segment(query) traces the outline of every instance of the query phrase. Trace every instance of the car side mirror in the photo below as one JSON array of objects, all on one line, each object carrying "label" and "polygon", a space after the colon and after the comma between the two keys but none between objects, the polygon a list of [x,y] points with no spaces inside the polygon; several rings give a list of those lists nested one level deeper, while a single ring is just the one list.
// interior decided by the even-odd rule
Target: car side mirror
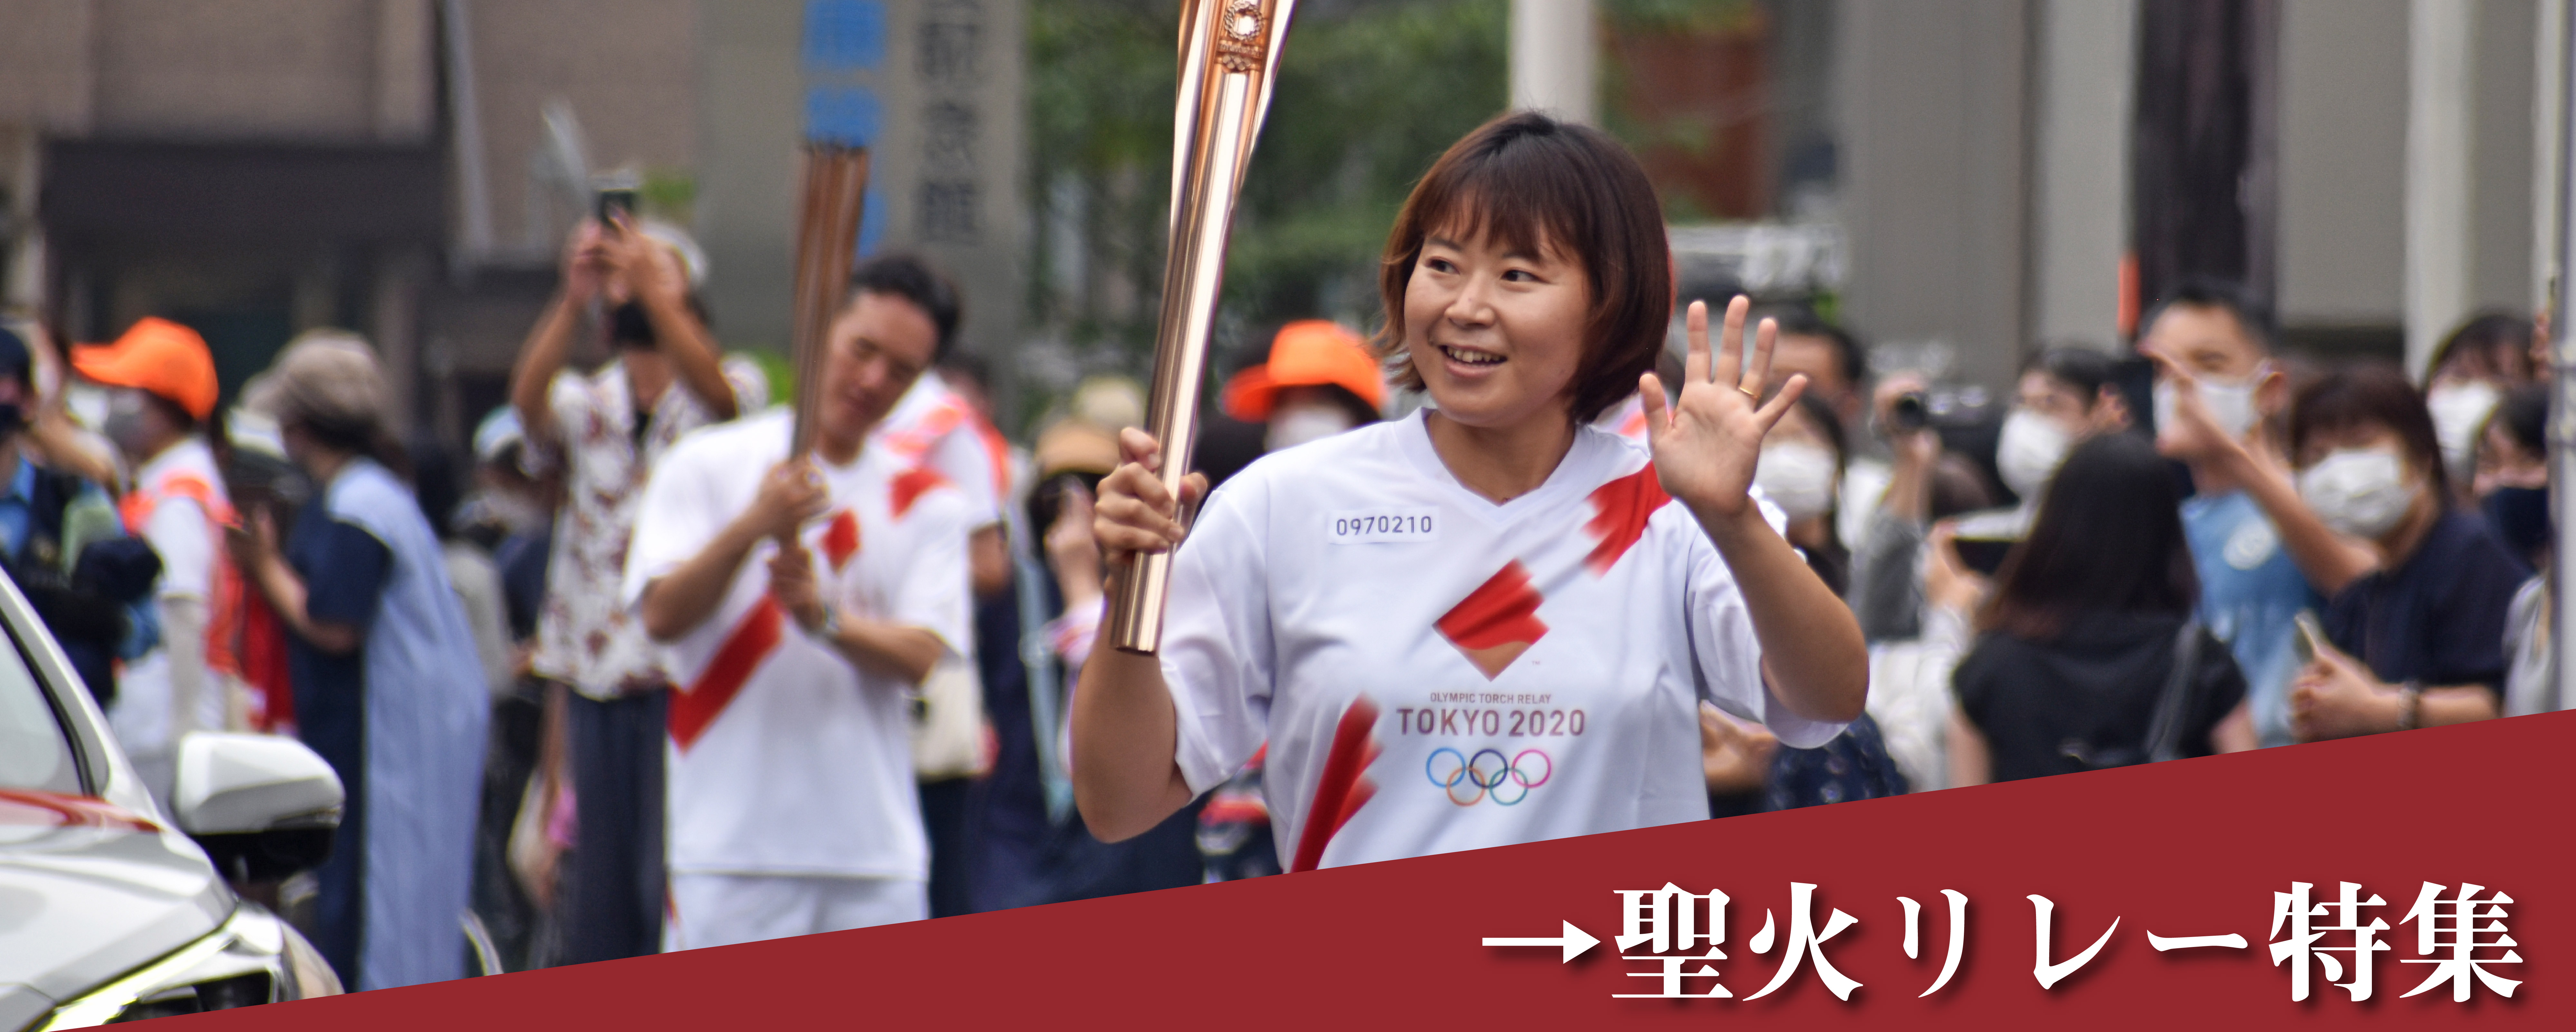
[{"label": "car side mirror", "polygon": [[224,874],[237,882],[273,881],[327,860],[345,799],[341,780],[325,760],[297,740],[275,736],[216,732],[190,732],[180,741],[173,789],[173,815],[180,829],[195,839]]}]

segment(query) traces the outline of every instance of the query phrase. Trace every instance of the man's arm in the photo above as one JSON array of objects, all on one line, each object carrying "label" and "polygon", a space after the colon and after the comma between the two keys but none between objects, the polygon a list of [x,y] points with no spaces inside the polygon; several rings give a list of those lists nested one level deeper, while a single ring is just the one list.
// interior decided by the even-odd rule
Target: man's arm
[{"label": "man's arm", "polygon": [[678,383],[701,401],[717,422],[732,420],[739,412],[731,382],[722,373],[719,344],[687,303],[686,274],[668,248],[637,230],[631,222],[622,221],[608,246],[612,257],[648,317],[658,349],[671,361]]},{"label": "man's arm", "polygon": [[525,343],[513,371],[509,398],[529,439],[552,441],[558,437],[549,394],[556,375],[564,368],[580,317],[578,303],[567,293],[558,293],[548,304]]},{"label": "man's arm", "polygon": [[598,293],[601,280],[602,235],[596,222],[584,220],[569,237],[561,263],[561,284],[524,343],[512,375],[509,400],[520,417],[524,431],[532,441],[552,440],[556,435],[549,394],[556,375],[565,367],[583,311]]},{"label": "man's arm", "polygon": [[2231,445],[2220,462],[2227,475],[2234,477],[2278,529],[2285,550],[2319,594],[2331,598],[2353,582],[2377,570],[2380,564],[2375,549],[2330,530],[2299,496],[2287,468],[2240,445]]},{"label": "man's arm", "polygon": [[810,552],[799,542],[785,543],[770,560],[771,594],[804,631],[836,651],[855,666],[914,685],[920,684],[949,649],[940,637],[928,628],[860,618],[844,613],[831,615],[831,627],[826,627],[827,608],[822,599]]},{"label": "man's arm", "polygon": [[2378,553],[2367,545],[2332,531],[2299,496],[2291,472],[2271,448],[2254,446],[2223,431],[2198,395],[2195,373],[2160,352],[2146,352],[2175,394],[2173,425],[2159,428],[2158,451],[2241,486],[2272,522],[2294,562],[2318,593],[2329,598],[2379,567]]},{"label": "man's arm", "polygon": [[968,544],[968,558],[973,595],[978,599],[993,597],[1009,587],[1012,571],[1002,523],[994,523],[971,532]]},{"label": "man's arm", "polygon": [[1954,707],[1948,719],[1947,734],[1951,787],[1965,787],[1989,783],[1992,779],[1991,753],[1987,739]]},{"label": "man's arm", "polygon": [[728,522],[703,548],[668,572],[645,584],[640,600],[640,612],[647,634],[656,641],[668,643],[693,631],[716,613],[749,553],[763,538],[777,538],[794,547],[794,534],[805,521],[821,514],[830,499],[819,477],[805,460],[793,460],[776,466],[766,475],[751,505]]},{"label": "man's arm", "polygon": [[[114,493],[123,493],[118,464],[111,445],[103,439],[84,434],[67,412],[68,391],[59,382],[55,389],[36,400],[28,414],[28,438],[46,466],[96,484],[109,485]],[[34,354],[35,367],[55,369],[58,380],[69,378],[68,366],[55,344],[50,327],[40,325],[24,339]]]}]

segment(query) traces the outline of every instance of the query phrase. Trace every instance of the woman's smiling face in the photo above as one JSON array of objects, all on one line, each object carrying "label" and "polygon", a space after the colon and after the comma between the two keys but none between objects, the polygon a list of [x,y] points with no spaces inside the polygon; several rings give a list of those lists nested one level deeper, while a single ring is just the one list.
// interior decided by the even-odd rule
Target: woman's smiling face
[{"label": "woman's smiling face", "polygon": [[1468,234],[1454,224],[1427,236],[1410,278],[1404,298],[1404,338],[1411,363],[1443,417],[1468,426],[1498,429],[1538,418],[1570,419],[1566,399],[1582,361],[1591,298],[1585,268],[1546,245],[1518,249],[1488,233]]}]

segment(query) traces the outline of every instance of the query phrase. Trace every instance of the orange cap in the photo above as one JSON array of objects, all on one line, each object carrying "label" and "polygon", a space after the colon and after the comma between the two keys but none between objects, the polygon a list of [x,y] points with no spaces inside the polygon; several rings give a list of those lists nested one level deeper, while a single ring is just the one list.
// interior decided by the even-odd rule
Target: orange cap
[{"label": "orange cap", "polygon": [[76,346],[71,350],[70,363],[81,375],[104,385],[137,388],[173,401],[201,421],[211,415],[219,395],[218,379],[209,348],[198,333],[182,325],[159,318],[146,317],[112,343]]},{"label": "orange cap", "polygon": [[1382,405],[1385,388],[1381,365],[1358,335],[1334,322],[1305,319],[1282,326],[1274,339],[1267,363],[1240,371],[1224,386],[1221,405],[1229,416],[1246,422],[1264,422],[1269,418],[1278,391],[1286,387],[1331,385],[1345,388],[1374,408]]}]

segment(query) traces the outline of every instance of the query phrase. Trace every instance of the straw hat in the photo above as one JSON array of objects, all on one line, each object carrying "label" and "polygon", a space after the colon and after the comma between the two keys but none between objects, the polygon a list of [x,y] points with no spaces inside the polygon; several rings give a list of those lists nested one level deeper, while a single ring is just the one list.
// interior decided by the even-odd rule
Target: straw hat
[{"label": "straw hat", "polygon": [[343,330],[314,330],[299,336],[280,353],[268,370],[253,378],[243,389],[243,407],[275,419],[281,425],[306,422],[345,432],[370,432],[381,428],[389,394],[377,357],[362,338]]}]

